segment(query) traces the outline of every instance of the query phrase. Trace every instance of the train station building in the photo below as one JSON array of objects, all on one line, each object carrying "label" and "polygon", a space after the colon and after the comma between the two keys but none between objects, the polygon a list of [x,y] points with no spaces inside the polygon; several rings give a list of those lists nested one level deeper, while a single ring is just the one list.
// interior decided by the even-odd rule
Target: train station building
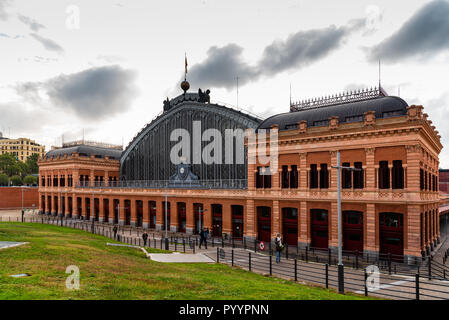
[{"label": "train station building", "polygon": [[[162,114],[147,124],[122,151],[120,147],[82,141],[65,145],[59,149],[50,151],[39,162],[40,175],[39,200],[42,213],[97,221],[165,230],[165,216],[169,231],[191,234],[198,232],[201,227],[208,227],[215,238],[224,236],[250,240],[271,241],[279,232],[288,245],[321,249],[334,248],[338,246],[337,203],[337,151],[341,154],[342,165],[359,169],[355,171],[343,170],[341,180],[343,249],[351,252],[387,254],[413,259],[429,255],[439,241],[440,198],[439,189],[439,154],[442,148],[439,134],[421,105],[410,105],[399,97],[389,96],[380,88],[368,89],[311,100],[292,103],[288,112],[264,119],[224,106],[210,102],[209,92],[189,93],[184,85],[184,93],[172,99],[164,101]],[[174,163],[172,151],[180,141],[173,138],[173,132],[188,134],[192,148],[182,162]],[[277,155],[268,166],[257,157],[260,148],[269,149],[275,143]],[[194,162],[196,155],[210,152],[211,145],[223,147],[224,152],[213,151],[214,163]],[[243,144],[244,156],[242,161],[237,161],[239,144]],[[244,140],[237,134],[227,135],[230,129],[234,132],[245,132]],[[272,132],[277,138],[272,142]]]}]

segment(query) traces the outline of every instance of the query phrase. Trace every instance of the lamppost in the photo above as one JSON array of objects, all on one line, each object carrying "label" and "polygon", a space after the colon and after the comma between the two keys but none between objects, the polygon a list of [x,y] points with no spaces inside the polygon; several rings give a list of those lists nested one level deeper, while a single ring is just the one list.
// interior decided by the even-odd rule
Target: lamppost
[{"label": "lamppost", "polygon": [[168,232],[168,228],[167,223],[168,225],[167,213],[168,209],[167,196],[167,189],[168,185],[166,183],[165,194],[165,250],[169,250],[169,245]]},{"label": "lamppost", "polygon": [[340,153],[341,152],[337,151],[337,165],[331,167],[337,169],[337,200],[338,222],[338,289],[339,293],[344,293],[344,268],[342,260],[342,223],[341,202],[341,170],[344,169],[352,171],[360,171],[360,169],[352,167],[341,166],[340,157]]}]

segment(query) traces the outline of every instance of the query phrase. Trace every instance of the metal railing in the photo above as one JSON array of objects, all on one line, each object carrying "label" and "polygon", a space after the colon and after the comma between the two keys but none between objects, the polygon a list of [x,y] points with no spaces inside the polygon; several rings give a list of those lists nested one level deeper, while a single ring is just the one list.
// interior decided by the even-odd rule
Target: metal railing
[{"label": "metal railing", "polygon": [[[23,222],[30,222],[55,225],[63,227],[70,227],[101,235],[127,244],[164,250],[177,251],[187,253],[195,253],[202,252],[218,263],[223,263],[235,267],[239,267],[249,271],[269,276],[274,276],[293,281],[301,281],[322,286],[326,288],[338,289],[338,274],[335,254],[330,250],[323,250],[311,248],[302,249],[286,245],[281,254],[280,262],[276,264],[274,244],[268,243],[261,251],[260,241],[254,240],[221,237],[219,238],[210,237],[207,241],[210,250],[199,251],[199,237],[195,235],[182,235],[171,233],[167,242],[160,232],[139,227],[125,226],[117,226],[116,233],[112,224],[61,217],[42,215],[36,215],[29,217],[25,217]],[[353,252],[344,251],[344,291],[380,298],[408,300],[416,299],[449,300],[449,275],[444,271],[447,267],[429,259],[427,264],[413,267],[396,262],[393,255],[382,256],[382,254],[366,258]],[[372,286],[372,274],[370,270],[374,267],[379,267],[378,285]],[[19,222],[20,217],[10,218],[0,217],[0,221]],[[149,235],[145,242],[142,237],[144,231]]]},{"label": "metal railing", "polygon": [[203,180],[181,181],[157,180],[141,180],[119,181],[81,181],[75,184],[75,188],[133,188],[156,189],[163,189],[167,188],[172,189],[247,189],[247,179],[223,179],[219,180]]}]

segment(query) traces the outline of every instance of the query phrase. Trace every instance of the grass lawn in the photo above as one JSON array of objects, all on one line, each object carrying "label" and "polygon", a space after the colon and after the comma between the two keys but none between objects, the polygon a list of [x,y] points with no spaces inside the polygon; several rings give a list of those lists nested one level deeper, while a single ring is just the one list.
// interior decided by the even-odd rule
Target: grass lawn
[{"label": "grass lawn", "polygon": [[[147,259],[141,251],[130,248],[105,246],[111,239],[70,228],[27,223],[0,223],[0,241],[8,241],[31,242],[23,246],[0,250],[0,299],[218,299],[293,299],[297,300],[314,299],[365,299],[365,297],[350,294],[340,295],[330,290],[302,285],[276,278],[267,277],[221,264],[171,264],[155,262]],[[77,265],[80,270],[80,290],[69,291],[65,287],[65,282],[68,275],[65,271],[68,265]],[[10,274],[29,273],[31,277],[11,278]],[[161,250],[148,249],[152,252],[161,252]]]}]

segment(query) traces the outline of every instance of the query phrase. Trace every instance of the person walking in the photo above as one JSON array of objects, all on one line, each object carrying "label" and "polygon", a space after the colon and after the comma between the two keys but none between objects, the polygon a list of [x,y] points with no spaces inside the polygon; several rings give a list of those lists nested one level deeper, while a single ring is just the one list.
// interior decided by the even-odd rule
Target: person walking
[{"label": "person walking", "polygon": [[279,263],[281,260],[281,252],[283,248],[282,240],[280,234],[278,233],[275,239],[276,253],[276,263]]},{"label": "person walking", "polygon": [[144,246],[148,245],[147,244],[148,235],[147,232],[145,232],[142,234],[142,238],[144,242]]},{"label": "person walking", "polygon": [[207,241],[206,236],[207,238],[206,231],[202,228],[200,231],[200,241],[199,248],[201,248],[201,246],[203,243],[205,247],[207,250]]},{"label": "person walking", "polygon": [[115,241],[117,237],[117,233],[118,229],[116,225],[114,225],[113,230],[114,235],[114,239]]}]

